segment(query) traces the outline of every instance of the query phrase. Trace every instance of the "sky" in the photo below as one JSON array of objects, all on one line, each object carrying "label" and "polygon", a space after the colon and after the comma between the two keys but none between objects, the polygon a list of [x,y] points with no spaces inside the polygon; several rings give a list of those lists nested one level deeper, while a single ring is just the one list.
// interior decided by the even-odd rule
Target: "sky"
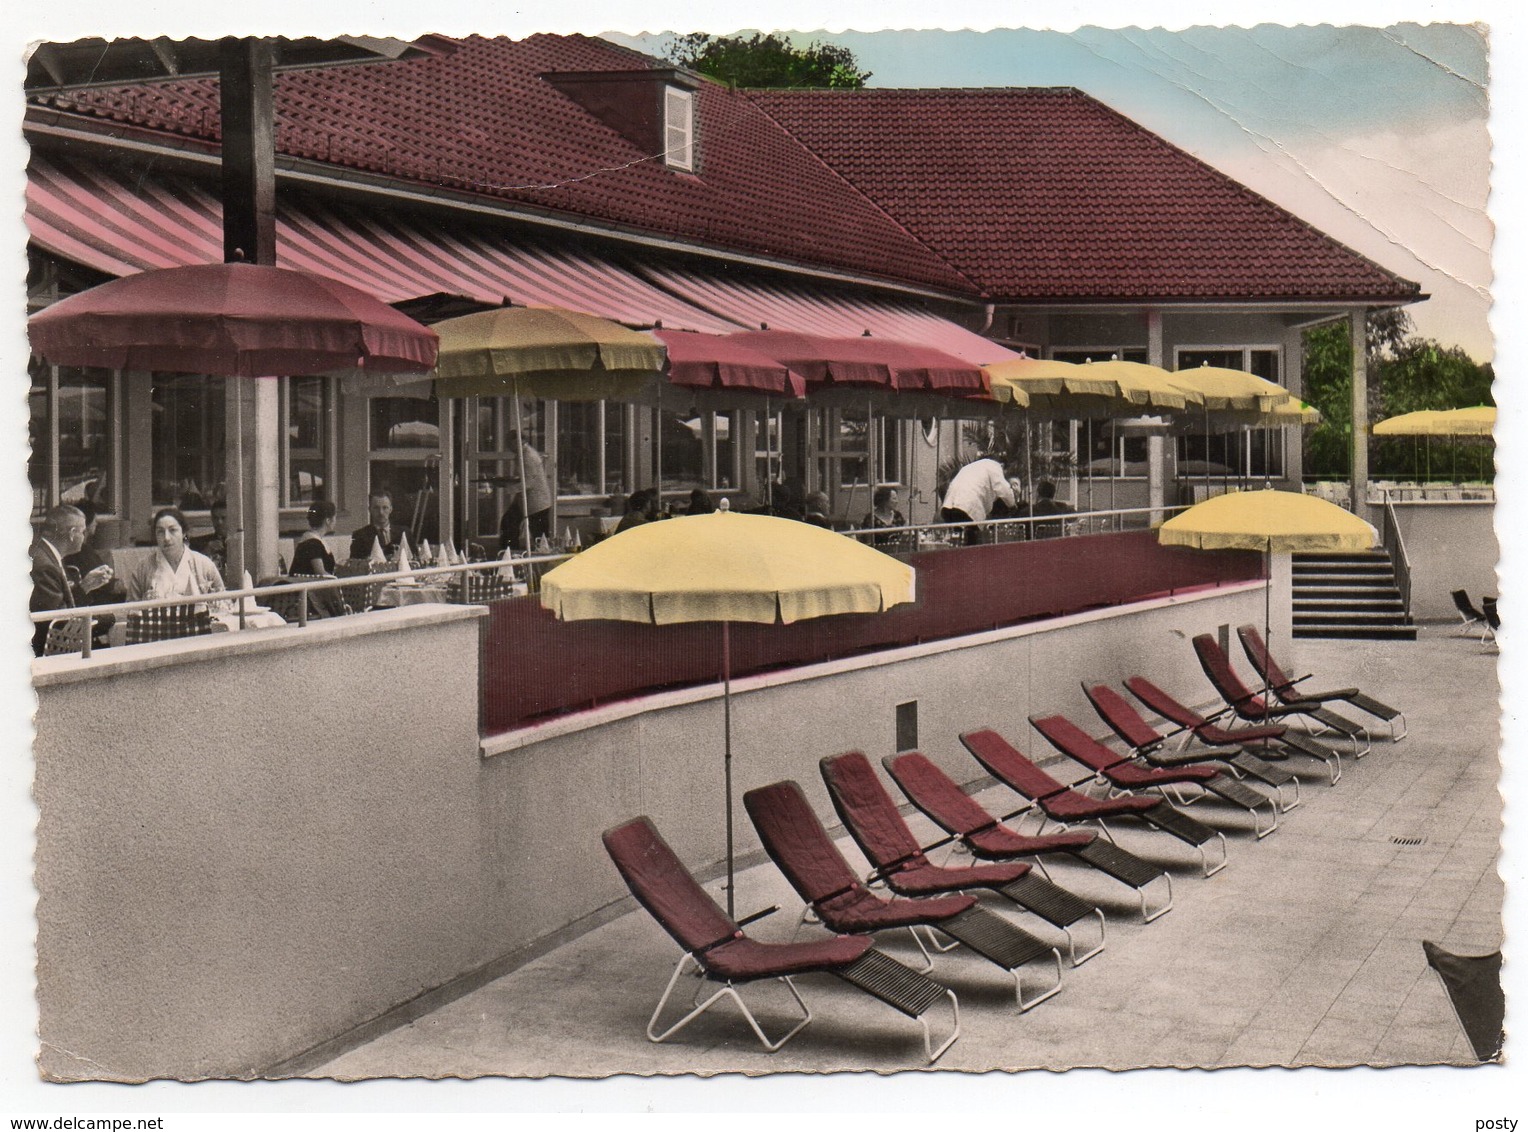
[{"label": "sky", "polygon": [[[1398,274],[1420,283],[1430,299],[1409,309],[1419,335],[1462,348],[1479,362],[1495,357],[1489,324],[1492,228],[1486,214],[1490,167],[1488,116],[1488,33],[1483,26],[1460,23],[1434,25],[1193,27],[1183,30],[1087,27],[1070,32],[1044,30],[824,32],[807,29],[790,33],[799,45],[818,40],[848,47],[877,87],[1070,86],[1084,90]],[[656,34],[610,37],[661,56],[672,36]]]},{"label": "sky", "polygon": [[[1416,319],[1423,332],[1490,357],[1480,289],[1493,288],[1501,429],[1498,523],[1504,546],[1504,613],[1523,571],[1513,532],[1528,528],[1519,485],[1528,477],[1528,446],[1516,444],[1523,409],[1512,379],[1524,352],[1521,154],[1526,17],[1508,0],[1286,0],[1277,5],[1186,0],[946,0],[759,0],[523,1],[512,6],[473,0],[286,0],[215,6],[202,0],[22,2],[1,12],[3,89],[19,91],[26,43],[91,35],[370,34],[583,32],[734,31],[744,27],[861,29],[843,39],[887,85],[1064,84],[1079,86],[1438,295]],[[42,1086],[34,1069],[31,766],[25,755],[32,701],[24,606],[27,530],[25,385],[0,400],[0,443],[15,459],[0,462],[0,515],[10,552],[0,569],[12,626],[0,648],[0,726],[9,743],[0,762],[0,983],[0,1115],[166,1115],[167,1130],[238,1126],[236,1118],[196,1120],[190,1114],[244,1112],[249,1128],[268,1125],[258,1112],[368,1112],[352,1121],[327,1116],[322,1127],[418,1128],[417,1111],[662,1111],[665,1127],[697,1125],[686,1113],[714,1111],[941,1111],[995,1108],[1034,1127],[1087,1113],[1098,1123],[1182,1129],[1380,1126],[1395,1130],[1470,1129],[1486,1117],[1523,1117],[1521,1051],[1508,1068],[1466,1073],[1430,1070],[1192,1074],[1175,1073],[856,1077],[642,1081],[330,1086]],[[23,257],[21,99],[0,101],[0,186],[14,207],[12,224],[0,224],[0,259],[11,265],[10,320],[0,332],[5,368],[20,376],[27,356],[20,291]],[[1492,24],[1490,102],[1499,146],[1489,205],[1497,227],[1494,285],[1486,257],[1483,49],[1479,36],[1448,27],[1423,29],[1402,21],[1466,24],[1477,19]],[[1523,936],[1524,852],[1516,836],[1502,865],[1509,884],[1509,951]],[[1504,717],[1506,792],[1523,797],[1524,723],[1510,710]],[[976,36],[869,34],[883,28],[1000,28],[1017,24],[1056,29]],[[1509,627],[1504,639],[1503,682],[1524,686]],[[1388,35],[1331,31],[1322,25],[1398,28]],[[287,1115],[283,1126],[320,1127],[315,1119]],[[1099,31],[1133,27],[1178,29],[1180,33]],[[1437,280],[1459,279],[1447,303]],[[1310,28],[1268,28],[1269,18]]]}]

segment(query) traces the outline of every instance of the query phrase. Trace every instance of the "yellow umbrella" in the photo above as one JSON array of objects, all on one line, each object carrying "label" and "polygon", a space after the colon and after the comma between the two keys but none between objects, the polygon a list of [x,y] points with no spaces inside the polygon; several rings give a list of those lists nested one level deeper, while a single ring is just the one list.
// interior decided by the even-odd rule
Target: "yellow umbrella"
[{"label": "yellow umbrella", "polygon": [[1194,506],[1160,525],[1159,541],[1162,545],[1194,547],[1200,549],[1238,549],[1285,553],[1358,551],[1373,548],[1378,534],[1370,524],[1335,504],[1309,495],[1273,490],[1225,493]]},{"label": "yellow umbrella", "polygon": [[1235,410],[1263,412],[1289,400],[1291,395],[1287,389],[1272,382],[1243,371],[1207,366],[1175,371],[1170,376],[1171,383],[1186,392],[1198,394],[1207,410]]},{"label": "yellow umbrella", "polygon": [[1491,436],[1496,424],[1496,408],[1491,405],[1449,410],[1426,410],[1404,414],[1376,423],[1372,429],[1373,434],[1379,436]]},{"label": "yellow umbrella", "polygon": [[725,511],[643,524],[611,537],[549,571],[541,580],[540,603],[563,620],[610,619],[658,624],[721,621],[723,651],[728,912],[732,915],[734,875],[730,679],[730,623],[736,621],[773,624],[846,613],[875,613],[915,599],[914,568],[857,541],[813,525],[772,516],[739,514]]},{"label": "yellow umbrella", "polygon": [[666,359],[665,347],[653,338],[591,314],[551,308],[508,307],[447,319],[432,326],[441,339],[435,375],[435,392],[442,397],[510,394],[567,401],[628,400],[647,394],[660,378]]},{"label": "yellow umbrella", "polygon": [[[1158,531],[1160,544],[1210,550],[1233,549],[1275,553],[1360,551],[1375,547],[1379,535],[1371,524],[1335,504],[1310,495],[1272,490],[1233,492],[1211,498],[1192,507],[1162,524]],[[1272,571],[1270,563],[1265,591],[1264,641],[1271,641],[1271,603]]]},{"label": "yellow umbrella", "polygon": [[1083,367],[1089,373],[1102,375],[1118,383],[1123,396],[1133,403],[1155,410],[1182,410],[1190,405],[1199,406],[1204,399],[1195,391],[1182,388],[1171,378],[1175,376],[1158,367],[1143,363],[1112,359],[1107,361],[1085,363]]}]

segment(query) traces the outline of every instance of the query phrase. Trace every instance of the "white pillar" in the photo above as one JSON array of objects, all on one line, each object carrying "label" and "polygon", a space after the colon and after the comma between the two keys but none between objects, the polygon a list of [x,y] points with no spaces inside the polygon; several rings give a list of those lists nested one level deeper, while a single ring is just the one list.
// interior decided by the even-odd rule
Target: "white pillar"
[{"label": "white pillar", "polygon": [[1365,312],[1361,307],[1350,312],[1349,321],[1352,356],[1351,510],[1360,517],[1366,516],[1369,472],[1368,422],[1368,391],[1367,378]]},{"label": "white pillar", "polygon": [[[277,545],[280,523],[280,446],[278,378],[227,378],[226,393],[225,491],[229,510],[229,529],[235,539],[243,532],[242,568],[256,579],[277,573],[279,567]],[[235,572],[240,550],[235,546],[229,556],[230,575]],[[231,588],[242,582],[236,575],[225,579]]]}]

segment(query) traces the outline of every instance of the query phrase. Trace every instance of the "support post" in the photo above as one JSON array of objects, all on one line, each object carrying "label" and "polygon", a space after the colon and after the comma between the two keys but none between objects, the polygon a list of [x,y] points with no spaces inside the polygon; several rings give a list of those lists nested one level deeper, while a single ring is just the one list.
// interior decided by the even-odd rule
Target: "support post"
[{"label": "support post", "polygon": [[1349,322],[1352,356],[1351,416],[1352,420],[1350,500],[1352,513],[1366,518],[1369,471],[1368,400],[1365,312],[1363,308],[1355,308],[1349,315]]},{"label": "support post", "polygon": [[[1150,522],[1153,526],[1163,521],[1166,501],[1166,437],[1157,432],[1147,437],[1148,505],[1151,509]],[[1160,310],[1152,309],[1147,312],[1148,352],[1148,363],[1159,368],[1166,369],[1162,314]]]}]

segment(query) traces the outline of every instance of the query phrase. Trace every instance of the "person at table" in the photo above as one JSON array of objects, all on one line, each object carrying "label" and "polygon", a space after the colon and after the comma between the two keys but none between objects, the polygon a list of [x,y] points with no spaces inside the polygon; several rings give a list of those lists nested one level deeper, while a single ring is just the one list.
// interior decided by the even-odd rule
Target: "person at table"
[{"label": "person at table", "polygon": [[[66,566],[65,559],[80,551],[86,538],[87,522],[80,509],[71,505],[60,505],[51,509],[45,517],[39,534],[31,549],[31,571],[32,589],[29,604],[31,612],[76,607],[87,603],[87,596],[110,584],[113,578],[112,566],[103,564],[82,575]],[[50,622],[38,622],[34,629],[33,646],[35,655],[43,655]]]},{"label": "person at table", "polygon": [[379,489],[372,492],[368,500],[369,524],[357,529],[352,534],[349,561],[364,562],[371,556],[374,545],[380,544],[383,554],[389,558],[395,556],[404,533],[402,526],[391,523],[393,505],[389,491]]},{"label": "person at table", "polygon": [[941,518],[944,523],[965,523],[964,541],[968,545],[978,545],[983,539],[978,525],[993,515],[997,503],[1001,502],[1010,512],[1017,507],[1017,498],[1003,466],[998,460],[989,457],[976,459],[963,467],[952,479],[941,504]]},{"label": "person at table", "polygon": [[[1053,482],[1047,480],[1039,483],[1035,488],[1036,502],[1032,505],[1031,514],[1036,517],[1073,515],[1072,507],[1055,499],[1056,488]],[[1040,539],[1060,537],[1063,532],[1063,522],[1058,521],[1033,524],[1034,538]]]},{"label": "person at table", "polygon": [[804,501],[802,521],[826,529],[834,529],[829,513],[831,506],[830,500],[826,493],[819,491],[807,493]]},{"label": "person at table", "polygon": [[657,520],[659,516],[659,496],[655,489],[641,489],[629,495],[624,514],[614,533],[618,533]]},{"label": "person at table", "polygon": [[[897,490],[894,486],[885,485],[875,488],[872,498],[872,509],[861,522],[861,529],[880,530],[888,528],[898,528],[907,526],[905,517],[898,508],[899,499]],[[871,545],[888,545],[896,543],[903,536],[891,535],[877,535],[872,538]]]},{"label": "person at table", "polygon": [[211,559],[221,571],[226,569],[228,561],[229,543],[227,527],[228,507],[226,500],[217,498],[210,506],[209,513],[213,529],[210,533],[193,537],[188,542],[189,547]]},{"label": "person at table", "polygon": [[518,434],[512,433],[509,439],[512,456],[509,483],[513,494],[500,523],[500,554],[505,548],[525,549],[527,527],[531,541],[550,537],[551,496],[546,476],[543,456],[528,444],[521,444]]},{"label": "person at table", "polygon": [[686,515],[696,515],[714,513],[716,508],[710,496],[704,489],[696,488],[691,492]]},{"label": "person at table", "polygon": [[164,507],[154,513],[152,526],[156,552],[144,559],[128,578],[127,591],[130,600],[146,600],[179,596],[193,597],[222,592],[225,587],[219,570],[209,557],[189,548],[186,537],[188,522],[178,507]]},{"label": "person at table", "polygon": [[[309,506],[307,513],[308,530],[295,546],[293,554],[293,575],[330,578],[335,576],[336,560],[324,539],[334,533],[336,510],[335,504],[329,501],[316,501]],[[341,616],[348,611],[340,589],[312,590],[309,595],[310,609],[320,617]]]},{"label": "person at table", "polygon": [[[65,569],[73,568],[75,575],[83,579],[102,567],[107,567],[110,578],[107,584],[91,591],[80,604],[91,605],[111,604],[127,600],[125,586],[121,578],[114,575],[109,559],[94,545],[99,512],[94,502],[83,500],[76,505],[87,521],[83,547],[77,552],[65,557]],[[109,613],[99,615],[93,624],[97,646],[105,647],[110,629],[115,623],[115,615]]]}]

